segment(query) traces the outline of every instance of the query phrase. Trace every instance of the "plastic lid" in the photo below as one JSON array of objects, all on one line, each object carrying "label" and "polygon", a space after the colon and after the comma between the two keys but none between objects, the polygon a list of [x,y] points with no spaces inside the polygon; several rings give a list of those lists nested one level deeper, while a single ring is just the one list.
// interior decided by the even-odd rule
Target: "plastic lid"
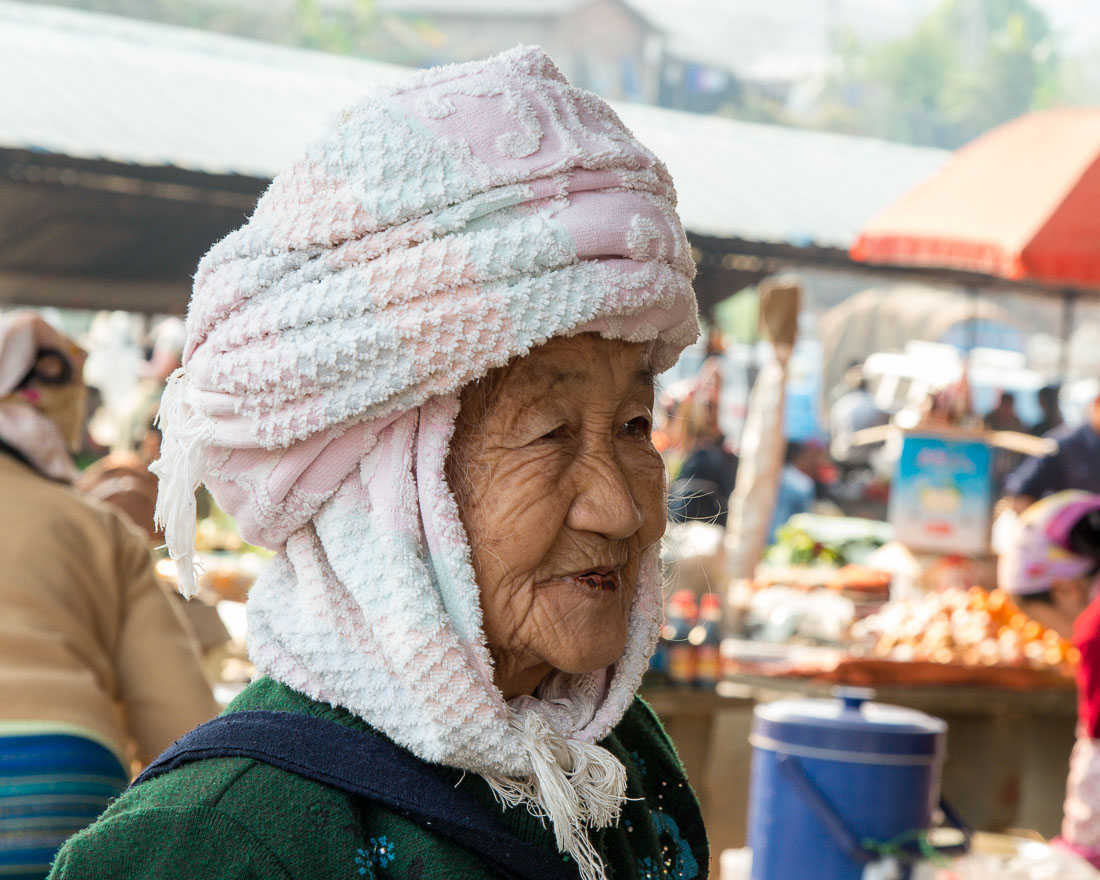
[{"label": "plastic lid", "polygon": [[944,721],[916,710],[867,701],[873,692],[855,688],[834,690],[836,699],[812,699],[786,700],[757,705],[754,711],[753,735],[755,744],[781,751],[786,747],[830,752],[890,756],[924,756],[934,758],[942,755],[947,726]]}]

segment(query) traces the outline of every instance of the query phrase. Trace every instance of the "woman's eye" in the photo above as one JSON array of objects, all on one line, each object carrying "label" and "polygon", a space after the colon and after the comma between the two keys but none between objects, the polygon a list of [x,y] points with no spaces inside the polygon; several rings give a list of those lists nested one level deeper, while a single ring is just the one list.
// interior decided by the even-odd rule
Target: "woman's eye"
[{"label": "woman's eye", "polygon": [[556,440],[565,438],[567,433],[566,427],[564,425],[560,425],[545,433],[538,438],[540,440]]},{"label": "woman's eye", "polygon": [[639,416],[623,424],[620,429],[621,436],[650,438],[651,423],[649,418],[643,416]]}]

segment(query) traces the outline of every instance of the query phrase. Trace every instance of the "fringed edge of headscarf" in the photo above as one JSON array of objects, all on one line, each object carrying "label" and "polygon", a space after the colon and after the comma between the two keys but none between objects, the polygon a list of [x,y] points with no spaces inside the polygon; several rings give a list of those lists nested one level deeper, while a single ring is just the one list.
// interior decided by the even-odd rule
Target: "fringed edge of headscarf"
[{"label": "fringed edge of headscarf", "polygon": [[154,517],[156,525],[163,530],[169,555],[176,565],[179,591],[187,598],[194,596],[197,586],[195,547],[196,531],[196,491],[201,481],[209,444],[213,437],[213,422],[200,409],[195,400],[189,377],[182,366],[170,376],[163,394],[156,422],[162,431],[161,457],[148,468],[158,477],[159,485]]},{"label": "fringed edge of headscarf", "polygon": [[530,758],[532,773],[520,778],[487,773],[484,777],[497,800],[507,807],[524,806],[536,817],[551,820],[558,850],[567,854],[577,863],[582,880],[606,880],[605,868],[599,854],[588,837],[587,829],[607,827],[618,820],[626,793],[626,770],[613,754],[600,746],[568,739],[555,731],[535,710],[517,712],[509,707],[509,725],[519,737],[524,751]]}]

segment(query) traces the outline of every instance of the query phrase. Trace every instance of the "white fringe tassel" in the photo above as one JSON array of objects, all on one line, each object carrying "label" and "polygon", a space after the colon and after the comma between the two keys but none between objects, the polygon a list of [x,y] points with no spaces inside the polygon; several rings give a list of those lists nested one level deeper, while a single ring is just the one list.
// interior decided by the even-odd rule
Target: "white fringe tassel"
[{"label": "white fringe tassel", "polygon": [[537,712],[530,710],[519,712],[509,709],[510,725],[520,735],[525,749],[530,755],[533,772],[529,777],[517,778],[487,774],[485,778],[497,799],[506,806],[524,805],[534,816],[551,819],[558,850],[569,854],[577,863],[582,880],[606,880],[604,866],[585,829],[605,827],[618,820],[626,789],[626,770],[609,751],[596,745],[569,740],[557,733]]},{"label": "white fringe tassel", "polygon": [[170,376],[161,400],[156,422],[162,431],[161,457],[148,468],[158,477],[159,486],[155,510],[155,523],[163,529],[170,557],[176,564],[179,590],[188,599],[197,591],[195,548],[196,528],[196,490],[201,480],[207,449],[213,435],[213,423],[200,410],[193,400],[189,377],[182,367]]}]

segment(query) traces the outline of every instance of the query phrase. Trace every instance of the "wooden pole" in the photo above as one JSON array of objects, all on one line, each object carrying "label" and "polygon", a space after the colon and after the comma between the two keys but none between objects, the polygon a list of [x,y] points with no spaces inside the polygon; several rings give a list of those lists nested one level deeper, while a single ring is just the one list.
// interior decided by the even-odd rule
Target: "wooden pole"
[{"label": "wooden pole", "polygon": [[1061,335],[1061,355],[1060,372],[1063,382],[1068,381],[1072,354],[1072,340],[1073,324],[1075,316],[1075,307],[1078,294],[1074,289],[1063,290],[1063,305]]}]

